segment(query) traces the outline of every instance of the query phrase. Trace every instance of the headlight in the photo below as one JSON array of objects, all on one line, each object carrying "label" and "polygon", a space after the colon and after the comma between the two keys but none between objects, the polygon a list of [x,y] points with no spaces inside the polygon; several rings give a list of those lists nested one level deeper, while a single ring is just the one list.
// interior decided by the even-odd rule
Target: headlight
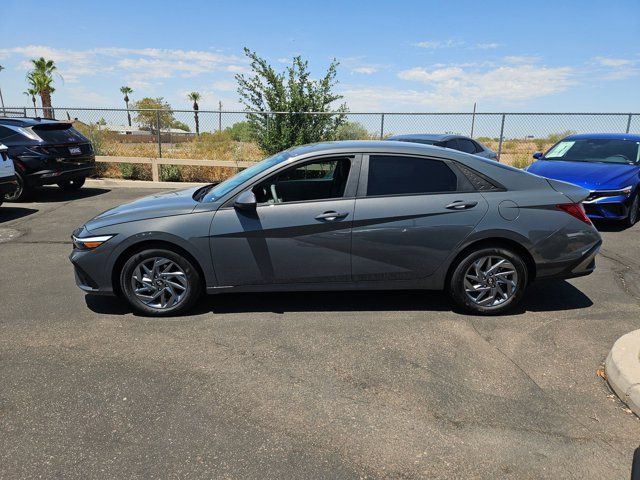
[{"label": "headlight", "polygon": [[115,235],[103,235],[101,236],[97,236],[80,238],[73,236],[72,237],[74,248],[81,250],[92,250],[99,247],[113,237]]},{"label": "headlight", "polygon": [[633,190],[633,186],[631,184],[630,186],[624,187],[624,188],[620,190],[621,194],[626,195],[624,196],[629,196]]}]

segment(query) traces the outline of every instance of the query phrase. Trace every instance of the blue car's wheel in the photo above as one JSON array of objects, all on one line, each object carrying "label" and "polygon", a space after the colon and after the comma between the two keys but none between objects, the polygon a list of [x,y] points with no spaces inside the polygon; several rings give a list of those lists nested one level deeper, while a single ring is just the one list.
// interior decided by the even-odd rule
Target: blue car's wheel
[{"label": "blue car's wheel", "polygon": [[630,206],[628,215],[625,222],[628,227],[634,226],[637,222],[640,215],[640,192],[636,192],[633,200]]}]

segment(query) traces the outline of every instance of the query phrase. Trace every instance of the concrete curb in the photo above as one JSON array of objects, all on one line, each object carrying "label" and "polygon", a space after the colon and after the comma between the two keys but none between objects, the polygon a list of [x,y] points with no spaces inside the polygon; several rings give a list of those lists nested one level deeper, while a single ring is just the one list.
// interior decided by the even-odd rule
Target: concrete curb
[{"label": "concrete curb", "polygon": [[162,189],[185,189],[187,188],[206,185],[206,183],[174,182],[159,182],[136,180],[108,179],[91,179],[87,178],[86,183],[87,186],[97,187],[116,188],[122,187],[127,188],[139,188]]},{"label": "concrete curb", "polygon": [[640,330],[635,330],[619,338],[614,344],[605,362],[605,370],[608,383],[619,397],[634,413],[640,417]]}]

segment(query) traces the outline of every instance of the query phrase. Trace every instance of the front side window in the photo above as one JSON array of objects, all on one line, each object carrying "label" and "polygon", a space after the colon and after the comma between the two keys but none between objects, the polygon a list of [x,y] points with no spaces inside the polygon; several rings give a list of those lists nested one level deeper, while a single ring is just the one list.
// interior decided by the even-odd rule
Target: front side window
[{"label": "front side window", "polygon": [[333,158],[314,161],[293,167],[272,176],[252,189],[259,204],[274,204],[305,201],[310,201],[343,197],[351,167],[351,160],[347,158]]},{"label": "front side window", "polygon": [[640,163],[640,142],[631,140],[609,139],[579,139],[577,140],[565,140],[561,141],[550,149],[543,157],[544,160],[559,160],[581,162],[623,163]]},{"label": "front side window", "polygon": [[425,194],[443,192],[452,192],[457,190],[458,178],[451,168],[444,161],[412,157],[376,155],[370,155],[369,160],[367,187],[367,196],[394,195],[419,194]]}]

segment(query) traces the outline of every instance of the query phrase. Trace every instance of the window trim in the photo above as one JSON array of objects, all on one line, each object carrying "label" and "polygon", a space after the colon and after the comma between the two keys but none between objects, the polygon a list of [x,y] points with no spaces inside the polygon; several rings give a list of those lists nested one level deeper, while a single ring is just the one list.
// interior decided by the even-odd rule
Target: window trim
[{"label": "window trim", "polygon": [[[434,157],[415,154],[400,153],[372,152],[363,154],[360,178],[356,198],[360,199],[365,198],[378,198],[401,197],[450,194],[455,193],[461,194],[478,192],[473,186],[469,179],[458,169],[455,161],[439,157]],[[400,193],[381,195],[367,195],[368,180],[369,174],[369,162],[370,156],[377,156],[385,156],[410,157],[425,160],[439,161],[445,163],[452,171],[457,179],[457,183],[467,184],[470,188],[467,190],[459,190],[435,192],[405,193]]]}]

